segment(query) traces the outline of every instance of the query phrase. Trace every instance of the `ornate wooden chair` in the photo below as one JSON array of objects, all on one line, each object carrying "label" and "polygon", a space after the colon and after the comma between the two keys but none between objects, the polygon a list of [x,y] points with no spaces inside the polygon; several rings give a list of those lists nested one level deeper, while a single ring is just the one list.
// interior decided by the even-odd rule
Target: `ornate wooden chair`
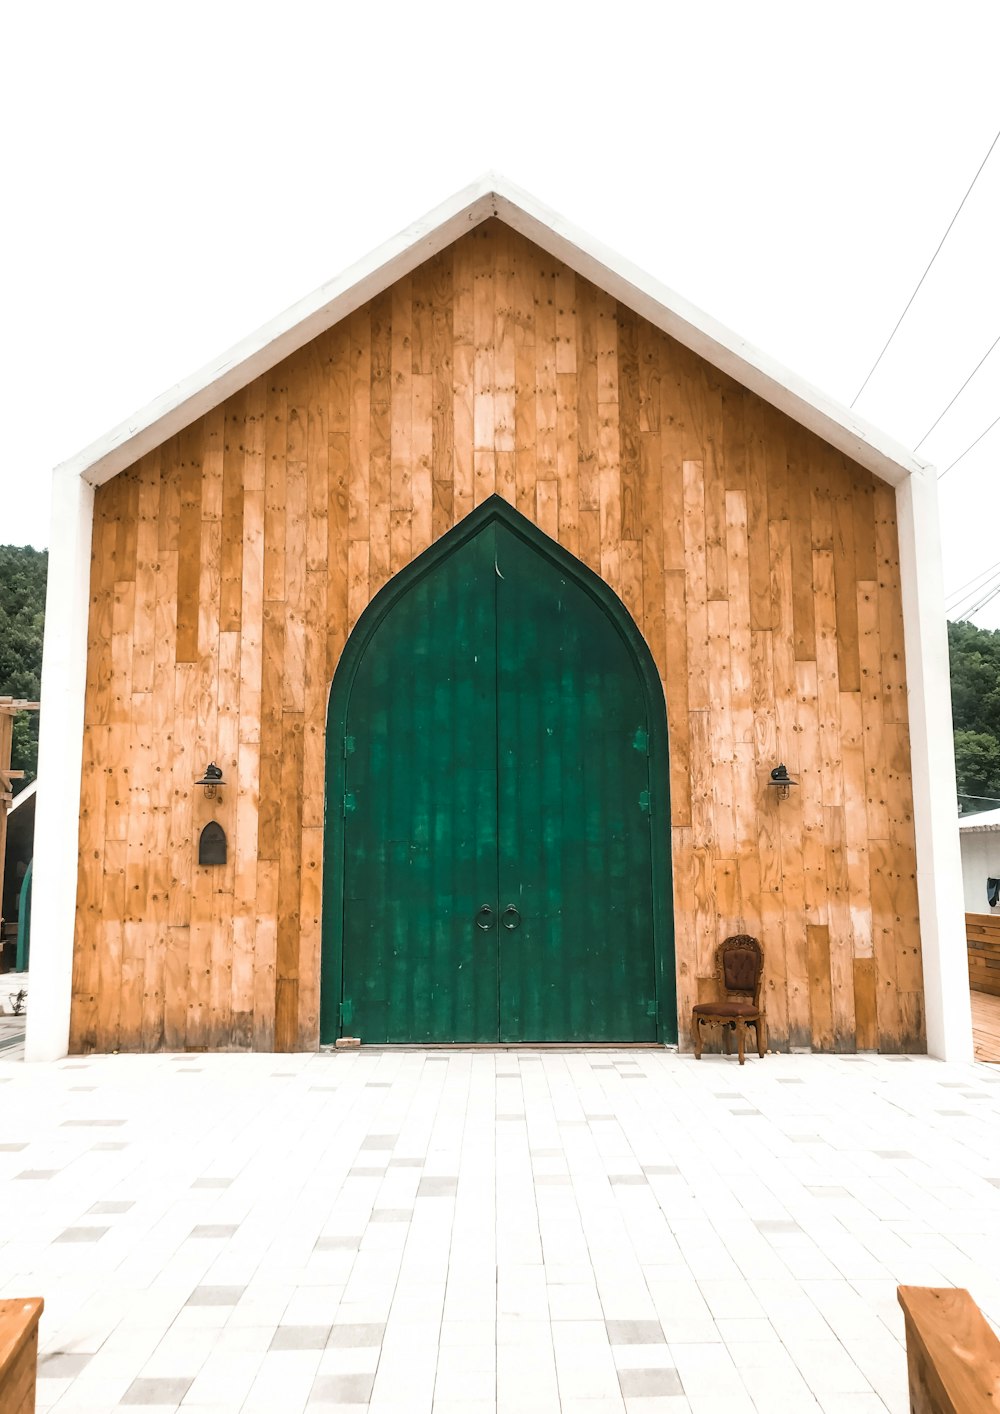
[{"label": "ornate wooden chair", "polygon": [[753,1025],[756,1035],[758,1054],[762,1059],[766,1051],[766,1021],[761,999],[763,964],[763,950],[759,940],[748,935],[740,934],[725,939],[718,947],[716,976],[720,979],[726,994],[725,1000],[694,1005],[692,1013],[692,1030],[695,1046],[695,1057],[700,1060],[703,1046],[702,1025],[721,1025],[726,1055],[731,1054],[730,1037],[732,1031],[737,1032],[739,1063],[744,1065],[746,1029]]}]

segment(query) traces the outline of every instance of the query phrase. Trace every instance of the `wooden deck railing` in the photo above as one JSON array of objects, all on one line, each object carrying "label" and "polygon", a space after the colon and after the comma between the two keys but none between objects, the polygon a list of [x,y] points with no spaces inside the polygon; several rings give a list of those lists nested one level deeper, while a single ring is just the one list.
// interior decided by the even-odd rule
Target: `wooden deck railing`
[{"label": "wooden deck railing", "polygon": [[970,989],[1000,996],[1000,915],[982,915],[966,913],[966,924]]},{"label": "wooden deck railing", "polygon": [[897,1296],[904,1312],[911,1414],[995,1414],[1000,1407],[1000,1342],[967,1290],[899,1286]]},{"label": "wooden deck railing", "polygon": [[37,1366],[38,1324],[44,1305],[43,1298],[0,1299],[0,1409],[5,1414],[34,1414]]}]

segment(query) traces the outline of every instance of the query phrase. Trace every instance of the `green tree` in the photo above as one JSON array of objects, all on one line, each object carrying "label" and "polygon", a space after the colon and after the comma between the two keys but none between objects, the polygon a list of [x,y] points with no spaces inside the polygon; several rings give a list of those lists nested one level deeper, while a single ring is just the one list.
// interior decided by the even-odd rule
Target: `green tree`
[{"label": "green tree", "polygon": [[[1000,631],[983,630],[966,621],[948,624],[957,781],[959,792],[969,796],[989,797],[1000,801]],[[967,801],[969,808],[989,808],[988,800]]]},{"label": "green tree", "polygon": [[[38,701],[40,688],[47,563],[47,551],[37,551],[33,547],[0,546],[0,694]],[[25,781],[13,783],[15,792],[34,779],[37,771],[38,725],[39,713],[21,713],[14,718],[13,734],[12,767],[26,771]]]},{"label": "green tree", "polygon": [[985,804],[985,797],[994,796],[1000,802],[1000,740],[986,733],[955,730],[955,750],[956,770],[960,791],[983,798],[979,803]]}]

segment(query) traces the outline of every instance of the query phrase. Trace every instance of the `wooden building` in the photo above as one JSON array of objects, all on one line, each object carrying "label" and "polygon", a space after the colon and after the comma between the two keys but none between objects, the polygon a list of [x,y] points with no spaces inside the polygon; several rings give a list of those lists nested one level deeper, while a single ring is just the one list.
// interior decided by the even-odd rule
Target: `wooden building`
[{"label": "wooden building", "polygon": [[[42,770],[65,791],[40,803],[28,1054],[198,1048],[311,1049],[344,1033],[377,1042],[658,1040],[688,1047],[690,1005],[714,996],[714,947],[728,932],[749,931],[764,941],[770,1045],[965,1055],[970,1045],[954,798],[947,677],[933,473],[906,453],[500,179],[486,178],[56,472],[42,720]],[[224,775],[215,794],[196,784],[211,761]],[[785,796],[770,780],[780,762],[797,782]]]}]

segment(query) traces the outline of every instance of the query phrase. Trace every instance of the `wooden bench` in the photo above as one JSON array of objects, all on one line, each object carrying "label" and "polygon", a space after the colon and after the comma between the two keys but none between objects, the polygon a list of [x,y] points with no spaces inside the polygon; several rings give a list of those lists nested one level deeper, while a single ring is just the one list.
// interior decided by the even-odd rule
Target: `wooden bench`
[{"label": "wooden bench", "polygon": [[5,1414],[34,1414],[35,1407],[38,1337],[38,1322],[44,1306],[43,1298],[0,1299],[0,1409]]},{"label": "wooden bench", "polygon": [[898,1299],[904,1313],[911,1414],[996,1414],[1000,1407],[1000,1342],[967,1290],[899,1286]]}]

